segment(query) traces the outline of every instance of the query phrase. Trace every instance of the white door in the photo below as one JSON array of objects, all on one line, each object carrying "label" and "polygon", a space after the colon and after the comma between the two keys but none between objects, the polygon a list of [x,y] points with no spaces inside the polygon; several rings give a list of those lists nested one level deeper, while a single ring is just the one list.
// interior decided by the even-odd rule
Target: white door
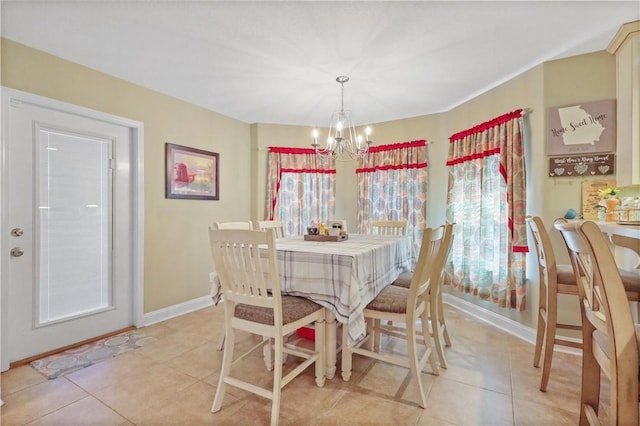
[{"label": "white door", "polygon": [[87,110],[68,110],[65,104],[53,102],[43,103],[20,100],[3,93],[3,161],[2,310],[2,370],[8,368],[9,363],[63,347],[136,324],[138,255],[137,226],[138,201],[136,167],[138,156],[137,138],[131,126],[105,119],[98,114],[86,114]]}]

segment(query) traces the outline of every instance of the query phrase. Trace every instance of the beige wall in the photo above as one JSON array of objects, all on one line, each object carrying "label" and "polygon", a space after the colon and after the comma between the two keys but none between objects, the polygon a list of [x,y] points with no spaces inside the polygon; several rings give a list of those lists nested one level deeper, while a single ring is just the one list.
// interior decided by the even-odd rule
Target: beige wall
[{"label": "beige wall", "polygon": [[[211,268],[205,230],[213,220],[262,219],[264,214],[267,150],[269,146],[310,147],[312,129],[308,127],[265,124],[246,124],[90,69],[6,40],[2,40],[2,85],[145,122],[145,313],[206,295],[209,289],[208,274]],[[528,120],[532,144],[528,149],[528,213],[540,215],[547,224],[570,208],[580,207],[580,179],[547,178],[547,158],[545,154],[546,107],[615,98],[615,58],[606,51],[544,63],[447,112],[374,124],[372,137],[376,145],[420,139],[428,140],[429,184],[428,226],[436,226],[444,222],[446,205],[448,136],[517,108],[529,108]],[[164,142],[183,144],[220,153],[221,164],[220,201],[168,200],[164,198]],[[346,218],[352,231],[356,222],[356,192],[355,161],[337,163],[337,218]],[[517,313],[466,298],[529,326],[534,326],[537,307],[537,279],[534,268],[529,268],[532,282],[529,286],[527,312]],[[564,248],[554,235],[555,252],[563,253]],[[569,300],[567,309],[569,317],[578,311]],[[528,264],[534,266],[534,258],[529,255]]]},{"label": "beige wall", "polygon": [[[506,82],[447,112],[374,124],[372,138],[376,145],[420,139],[428,140],[429,186],[429,201],[427,211],[428,226],[436,226],[444,222],[445,218],[448,172],[445,164],[448,151],[448,137],[454,133],[519,108],[531,110],[527,117],[531,145],[527,147],[528,189],[528,213],[541,216],[551,232],[555,250],[564,261],[568,261],[563,243],[551,225],[554,219],[562,216],[570,206],[579,211],[581,207],[581,179],[559,178],[548,177],[548,158],[545,154],[546,132],[546,111],[548,107],[616,97],[615,57],[604,51],[545,63],[519,75]],[[527,292],[528,308],[522,313],[500,308],[489,302],[484,302],[466,295],[461,295],[465,299],[531,327],[535,326],[538,294],[538,280],[534,253],[527,258],[529,283]],[[337,165],[337,216],[347,218],[351,230],[356,219],[356,206],[354,201],[357,193],[354,161]],[[311,128],[273,125],[257,125],[258,145],[262,150],[271,145],[309,147]],[[259,167],[259,193],[254,196],[260,218],[263,210],[266,164],[266,151],[257,151]],[[561,299],[561,319],[577,322],[579,313],[575,298]]]},{"label": "beige wall", "polygon": [[[145,211],[144,308],[145,313],[204,296],[209,293],[209,273],[211,265],[206,229],[211,222],[249,218],[250,164],[250,125],[241,122],[130,83],[2,38],[2,86],[13,88],[143,122],[145,135],[144,146]],[[164,151],[166,141],[220,153],[220,201],[213,201],[164,199]]]}]

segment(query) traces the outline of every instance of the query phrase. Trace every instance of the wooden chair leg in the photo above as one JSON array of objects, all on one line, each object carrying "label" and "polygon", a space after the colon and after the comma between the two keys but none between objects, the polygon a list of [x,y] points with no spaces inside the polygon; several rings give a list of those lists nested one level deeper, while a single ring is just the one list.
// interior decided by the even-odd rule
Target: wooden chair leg
[{"label": "wooden chair leg", "polygon": [[[426,408],[426,398],[421,378],[421,367],[419,362],[417,344],[417,339],[415,327],[415,322],[406,323],[407,331],[407,338],[409,361],[409,366],[418,388],[418,394],[420,398],[419,404],[422,408]],[[425,337],[425,345],[429,351],[430,341],[426,335]],[[429,356],[433,359],[433,353]],[[423,326],[423,330],[428,327]]]},{"label": "wooden chair leg", "polygon": [[537,327],[536,340],[534,354],[534,361],[533,363],[534,367],[538,368],[540,367],[540,363],[545,332],[546,326],[546,320],[542,309],[539,309],[537,323]]},{"label": "wooden chair leg", "polygon": [[216,412],[221,409],[226,390],[225,378],[229,376],[233,360],[234,344],[234,338],[235,340],[233,329],[228,332],[229,335],[226,339],[226,343],[224,347],[223,360],[217,388],[211,410],[212,412]]},{"label": "wooden chair leg", "polygon": [[585,340],[591,339],[591,335],[584,340],[582,374],[581,397],[581,406],[579,422],[579,426],[585,426],[590,425],[589,418],[597,417],[600,397],[600,367],[592,352],[592,343]]},{"label": "wooden chair leg", "polygon": [[273,354],[274,345],[272,339],[263,336],[263,341],[269,341],[263,345],[263,359],[267,370],[272,371],[274,367],[274,363]]},{"label": "wooden chair leg", "polygon": [[445,347],[451,347],[452,345],[451,341],[445,321],[445,317],[444,312],[443,303],[442,288],[438,293],[438,317],[440,325],[445,342]]},{"label": "wooden chair leg", "polygon": [[367,322],[367,333],[369,337],[369,342],[366,343],[369,350],[376,352],[380,352],[381,336],[380,330],[381,324],[381,320],[377,319],[368,319]]},{"label": "wooden chair leg", "polygon": [[219,340],[217,347],[218,352],[219,351],[222,351],[224,347],[225,341],[225,336],[223,333]]},{"label": "wooden chair leg", "polygon": [[439,375],[439,369],[435,359],[435,357],[431,349],[431,337],[429,329],[429,324],[428,317],[426,309],[421,315],[421,320],[422,334],[424,338],[424,342],[427,352],[431,352],[429,355],[429,360],[432,372],[435,376]]},{"label": "wooden chair leg", "polygon": [[550,375],[552,363],[555,339],[556,327],[555,321],[549,318],[547,318],[546,328],[545,333],[544,353],[544,357],[542,361],[542,373],[540,389],[542,392],[546,392]]},{"label": "wooden chair leg", "polygon": [[438,313],[437,299],[437,295],[434,295],[434,297],[431,297],[429,301],[429,309],[430,321],[432,329],[432,334],[435,344],[436,349],[440,363],[440,367],[446,369],[448,368],[445,354],[442,342],[442,330],[440,327],[440,321]]},{"label": "wooden chair leg", "polygon": [[537,320],[537,330],[534,357],[534,367],[539,368],[540,364],[543,343],[547,326],[547,297],[548,289],[545,282],[541,282],[540,288],[538,313]]},{"label": "wooden chair leg", "polygon": [[283,363],[283,350],[284,340],[283,336],[276,336],[274,340],[274,360],[273,364],[274,372],[274,376],[271,413],[271,426],[277,426],[279,417],[280,402],[281,398]]}]

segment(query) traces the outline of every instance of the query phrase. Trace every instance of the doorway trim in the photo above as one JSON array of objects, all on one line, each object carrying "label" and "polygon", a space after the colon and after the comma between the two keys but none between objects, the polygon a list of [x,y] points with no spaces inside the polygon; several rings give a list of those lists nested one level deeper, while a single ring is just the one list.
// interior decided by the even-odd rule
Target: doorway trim
[{"label": "doorway trim", "polygon": [[[0,229],[7,229],[7,222],[3,195],[6,191],[7,180],[4,175],[6,168],[6,145],[7,131],[6,127],[9,108],[13,105],[26,104],[88,118],[130,128],[133,147],[132,154],[132,183],[134,211],[132,213],[133,223],[132,248],[133,256],[132,287],[133,325],[137,327],[143,326],[144,291],[144,123],[61,101],[6,87],[0,87],[3,114],[0,120],[0,199]],[[6,358],[7,338],[7,311],[6,307],[8,287],[6,272],[1,268],[4,262],[0,261],[0,372],[8,369],[9,363]],[[0,232],[0,248],[3,242],[4,232]],[[7,254],[1,252],[0,257],[4,259]]]}]

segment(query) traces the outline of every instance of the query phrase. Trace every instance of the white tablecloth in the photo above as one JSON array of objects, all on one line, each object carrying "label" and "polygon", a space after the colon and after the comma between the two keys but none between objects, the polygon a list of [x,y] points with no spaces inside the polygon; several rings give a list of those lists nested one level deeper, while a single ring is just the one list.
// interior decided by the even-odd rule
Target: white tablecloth
[{"label": "white tablecloth", "polygon": [[[409,237],[385,236],[352,234],[347,241],[335,242],[326,242],[304,241],[302,236],[275,240],[276,244],[282,293],[308,298],[331,310],[339,322],[346,324],[351,338],[355,340],[365,333],[365,324],[363,311],[367,304],[387,285],[393,282],[400,274],[411,270],[412,249]],[[222,290],[215,271],[212,275],[211,294],[216,305],[220,299]]]},{"label": "white tablecloth", "polygon": [[374,299],[383,288],[391,283],[402,273],[411,270],[411,244],[409,238],[398,236],[385,236],[352,234],[347,241],[335,242],[326,242],[304,241],[302,237],[278,239],[276,243],[283,293],[305,297],[331,310],[339,322],[346,324],[352,339],[357,339],[366,332],[363,310],[370,301]]}]

